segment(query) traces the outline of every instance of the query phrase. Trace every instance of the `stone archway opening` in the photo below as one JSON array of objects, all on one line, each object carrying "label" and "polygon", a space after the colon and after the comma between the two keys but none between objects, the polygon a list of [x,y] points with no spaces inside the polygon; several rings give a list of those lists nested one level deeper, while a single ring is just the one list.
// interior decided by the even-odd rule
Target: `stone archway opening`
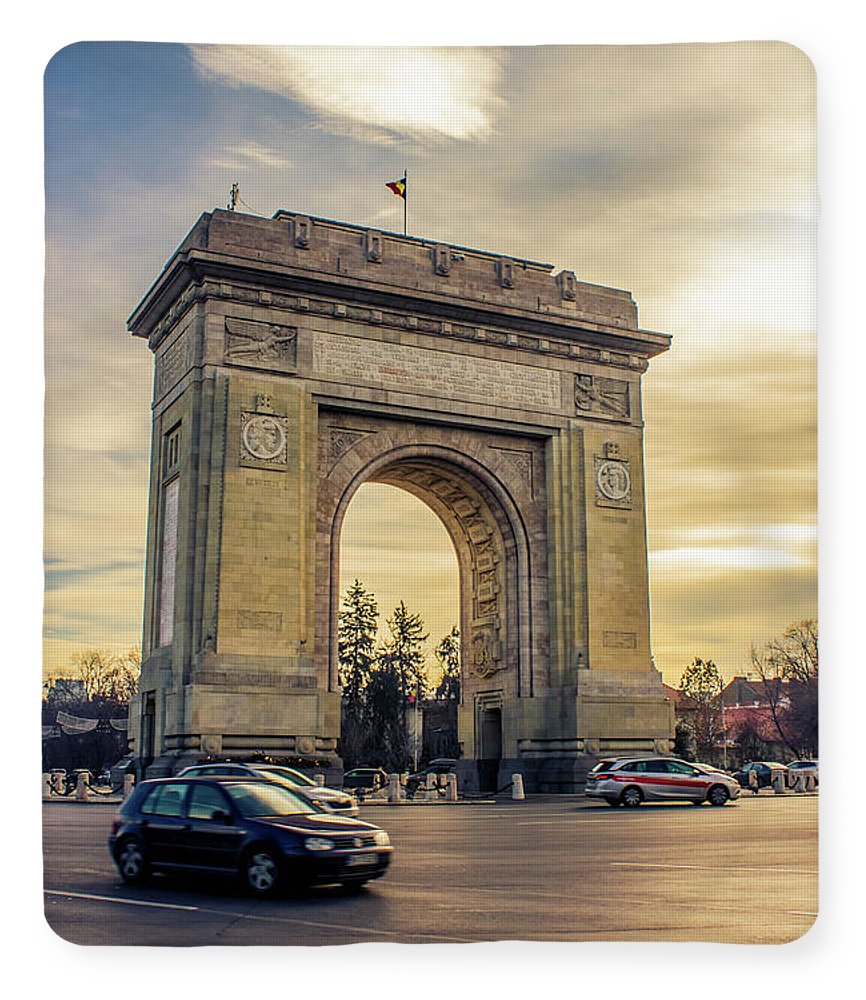
[{"label": "stone archway opening", "polygon": [[[543,504],[515,503],[513,492],[527,484],[527,465],[544,463],[542,450],[515,452],[509,449],[518,442],[485,435],[456,448],[447,430],[367,418],[362,431],[359,417],[333,413],[320,426],[320,470],[327,482],[318,511],[319,533],[317,564],[330,570],[330,614],[320,619],[316,647],[327,655],[334,691],[339,690],[337,636],[341,590],[341,540],[346,514],[358,491],[370,483],[394,487],[417,498],[440,520],[454,549],[459,581],[459,625],[461,636],[461,694],[458,710],[459,773],[467,787],[497,786],[501,774],[518,755],[518,735],[522,722],[521,699],[529,699],[546,672],[546,650],[532,628],[547,597],[543,543]],[[534,519],[535,532],[530,532],[525,516]],[[480,767],[483,742],[489,755]],[[497,738],[491,737],[494,716]]]},{"label": "stone archway opening", "polygon": [[[367,482],[359,488],[347,508],[340,537],[340,594],[344,595],[356,579],[376,598],[379,610],[380,638],[386,638],[386,622],[401,599],[412,612],[419,613],[430,638],[425,645],[429,665],[435,667],[433,652],[440,640],[459,624],[460,607],[458,562],[454,546],[438,515],[422,501],[404,489],[386,484]],[[436,671],[431,669],[431,685],[439,683]]]}]

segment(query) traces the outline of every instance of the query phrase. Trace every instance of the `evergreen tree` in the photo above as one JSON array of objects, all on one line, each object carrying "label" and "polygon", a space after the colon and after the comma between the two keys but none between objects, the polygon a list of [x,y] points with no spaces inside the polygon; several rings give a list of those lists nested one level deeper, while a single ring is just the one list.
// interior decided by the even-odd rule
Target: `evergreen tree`
[{"label": "evergreen tree", "polygon": [[442,676],[434,694],[437,699],[459,701],[460,695],[460,633],[456,624],[447,635],[443,637],[434,652],[436,658],[441,668]]},{"label": "evergreen tree", "polygon": [[407,769],[411,756],[410,742],[405,724],[405,696],[402,690],[399,675],[393,664],[387,661],[377,660],[371,671],[364,708],[365,758],[369,763],[375,763],[390,772],[401,772]]},{"label": "evergreen tree", "polygon": [[424,630],[424,624],[419,614],[410,612],[402,600],[395,609],[392,618],[387,620],[390,636],[379,653],[379,660],[382,665],[387,665],[394,671],[398,684],[400,693],[404,700],[410,697],[423,698],[426,692],[427,677],[426,658],[422,644],[430,637]]},{"label": "evergreen tree", "polygon": [[346,715],[355,720],[360,719],[364,694],[375,658],[375,647],[378,625],[378,606],[374,595],[366,590],[356,578],[351,587],[346,591],[339,617],[338,652],[340,682],[342,686]]},{"label": "evergreen tree", "polygon": [[687,704],[694,709],[693,726],[697,751],[700,759],[712,761],[717,753],[716,748],[725,740],[721,699],[724,682],[713,660],[704,661],[696,656],[692,663],[683,671],[679,686]]}]

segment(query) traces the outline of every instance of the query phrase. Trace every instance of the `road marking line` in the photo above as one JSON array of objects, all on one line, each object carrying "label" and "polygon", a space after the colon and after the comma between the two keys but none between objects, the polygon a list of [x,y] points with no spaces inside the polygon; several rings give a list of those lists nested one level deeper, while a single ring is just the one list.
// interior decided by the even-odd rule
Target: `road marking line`
[{"label": "road marking line", "polygon": [[45,895],[59,896],[155,908],[210,913],[227,918],[298,924],[305,926],[352,932],[359,936],[366,934],[397,939],[413,938],[443,943],[476,943],[483,939],[419,932],[406,932],[396,929],[392,930],[368,927],[360,928],[355,925],[348,925],[277,915],[246,913],[215,908],[126,899],[123,898],[57,890],[44,890]]},{"label": "road marking line", "polygon": [[67,897],[124,904],[128,905],[189,911],[197,911],[202,908],[195,906],[137,900],[83,893],[54,890],[44,890],[45,895],[63,896]]},{"label": "road marking line", "polygon": [[819,913],[810,911],[785,911],[791,915],[812,916],[817,917]]},{"label": "road marking line", "polygon": [[609,866],[651,868],[676,869],[741,872],[764,872],[790,874],[818,875],[818,870],[790,869],[771,867],[741,867],[719,866],[684,865],[653,863],[621,862],[609,862]]}]

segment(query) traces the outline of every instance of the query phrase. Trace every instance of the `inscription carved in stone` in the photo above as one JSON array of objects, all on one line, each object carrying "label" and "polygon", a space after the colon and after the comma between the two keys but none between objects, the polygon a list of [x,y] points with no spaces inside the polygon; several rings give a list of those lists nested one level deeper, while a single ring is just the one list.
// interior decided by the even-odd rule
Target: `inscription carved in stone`
[{"label": "inscription carved in stone", "polygon": [[575,407],[580,412],[626,418],[630,416],[629,383],[622,380],[583,374],[577,374],[575,378]]},{"label": "inscription carved in stone", "polygon": [[515,406],[526,409],[559,410],[560,404],[560,373],[531,366],[454,354],[411,346],[387,343],[319,332],[314,339],[314,367],[320,375],[357,385],[359,378],[391,388],[420,392],[426,391],[435,396],[460,397]]},{"label": "inscription carved in stone", "polygon": [[239,610],[237,616],[237,628],[242,629],[251,629],[278,632],[282,630],[282,613],[275,612],[248,610]]},{"label": "inscription carved in stone", "polygon": [[155,395],[158,399],[177,383],[188,370],[190,366],[188,339],[184,330],[157,359]]},{"label": "inscription carved in stone", "polygon": [[632,649],[636,648],[636,634],[633,632],[603,631],[602,636],[602,642],[604,647],[613,648],[628,648]]}]

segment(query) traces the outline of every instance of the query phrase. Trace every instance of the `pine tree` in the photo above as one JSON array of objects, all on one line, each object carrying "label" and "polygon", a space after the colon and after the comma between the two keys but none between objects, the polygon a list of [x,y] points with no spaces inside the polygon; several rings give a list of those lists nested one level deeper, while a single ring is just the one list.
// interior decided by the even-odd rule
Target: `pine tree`
[{"label": "pine tree", "polygon": [[441,668],[442,676],[434,694],[437,699],[459,701],[460,695],[460,633],[456,624],[447,635],[443,637],[434,652],[436,658]]},{"label": "pine tree", "polygon": [[379,653],[379,661],[393,670],[397,679],[400,693],[404,700],[410,697],[423,698],[426,692],[427,678],[426,658],[422,644],[430,637],[424,630],[424,624],[419,614],[410,612],[402,600],[394,610],[393,617],[387,620],[390,636]]},{"label": "pine tree", "polygon": [[356,578],[343,597],[343,606],[339,615],[338,653],[340,682],[343,688],[343,696],[346,714],[351,720],[360,721],[365,690],[369,682],[375,658],[375,645],[378,627],[378,606],[374,595],[366,590]]}]

